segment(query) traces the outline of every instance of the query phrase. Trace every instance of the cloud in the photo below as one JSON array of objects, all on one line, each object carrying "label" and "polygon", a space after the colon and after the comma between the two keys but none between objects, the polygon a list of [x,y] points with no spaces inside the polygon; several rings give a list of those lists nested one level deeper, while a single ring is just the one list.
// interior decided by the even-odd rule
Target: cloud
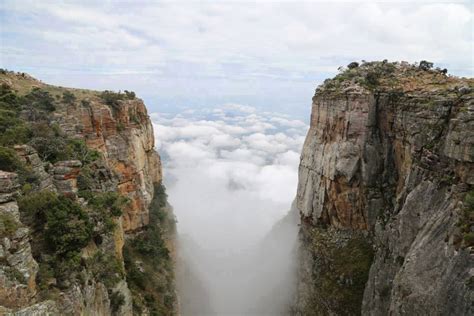
[{"label": "cloud", "polygon": [[[309,117],[309,105],[316,85],[337,72],[337,68],[355,60],[406,60],[412,62],[426,59],[456,75],[472,76],[474,72],[472,58],[473,39],[472,35],[473,11],[469,1],[237,1],[87,1],[82,3],[73,1],[6,1],[0,3],[1,28],[0,67],[27,72],[51,84],[105,90],[133,90],[144,99],[150,108],[178,112],[183,108],[227,104],[228,111],[235,104],[251,104],[259,109],[291,114],[292,119]],[[284,121],[261,121],[254,131],[264,132],[273,124],[277,129]]]},{"label": "cloud", "polygon": [[[263,303],[258,297],[281,288],[279,282],[291,282],[292,251],[296,240],[296,222],[287,230],[269,233],[271,229],[288,211],[296,193],[300,152],[308,126],[301,122],[289,119],[278,113],[262,112],[248,105],[226,104],[218,107],[187,110],[173,116],[152,112],[157,147],[163,159],[164,177],[169,200],[173,207],[178,221],[177,229],[180,242],[180,254],[187,265],[192,268],[210,299],[210,308],[218,315],[223,314],[250,315],[256,306],[263,308],[261,314],[275,314],[290,297],[291,284],[286,284],[286,296],[272,297],[272,304]],[[196,293],[189,286],[189,276],[179,273],[177,277],[181,285],[180,294],[195,297]],[[206,303],[199,301],[196,305],[184,306],[194,311]],[[277,246],[272,251],[264,241],[272,240]]]},{"label": "cloud", "polygon": [[[86,4],[63,2],[4,1],[0,7],[3,19],[2,38],[4,42],[2,49],[3,62],[35,66],[39,66],[38,60],[48,60],[48,66],[69,69],[71,57],[85,69],[102,64],[103,71],[110,72],[126,69],[139,72],[160,69],[166,73],[218,77],[231,75],[235,78],[263,77],[303,79],[306,73],[318,71],[329,72],[350,59],[406,59],[411,61],[429,59],[455,68],[468,67],[472,74],[472,41],[471,30],[473,14],[469,2],[459,1],[446,2],[418,1],[337,2],[307,1],[262,1],[202,2],[190,1],[90,2]],[[15,46],[25,53],[15,57],[10,50]],[[34,47],[36,53],[25,58]]]},{"label": "cloud", "polygon": [[[170,200],[175,207],[180,229],[189,234],[204,247],[221,247],[221,241],[216,239],[214,234],[204,237],[202,230],[196,223],[202,221],[226,226],[228,243],[238,247],[254,242],[257,235],[261,236],[279,218],[287,211],[296,192],[299,155],[308,126],[302,122],[283,118],[280,114],[262,113],[253,107],[236,104],[227,104],[220,107],[186,111],[172,117],[155,113],[151,115],[155,131],[157,148],[164,158],[165,179],[169,178],[174,180],[168,185]],[[245,238],[239,236],[242,229],[252,228],[252,233]],[[269,122],[273,121],[280,126],[277,128]],[[253,223],[249,223],[247,219],[252,219]],[[281,119],[273,120],[272,117]]]}]

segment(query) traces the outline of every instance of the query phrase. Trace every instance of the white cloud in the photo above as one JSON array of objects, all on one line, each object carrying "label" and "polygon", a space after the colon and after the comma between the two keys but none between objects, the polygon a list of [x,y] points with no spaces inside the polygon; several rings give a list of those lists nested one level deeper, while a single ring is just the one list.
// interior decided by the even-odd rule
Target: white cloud
[{"label": "white cloud", "polygon": [[[108,69],[123,68],[139,71],[174,64],[174,71],[187,70],[179,66],[200,65],[194,70],[203,71],[205,76],[232,76],[245,79],[251,76],[301,77],[306,72],[334,70],[342,62],[352,59],[404,59],[412,61],[428,59],[455,67],[469,67],[472,72],[472,40],[471,31],[473,14],[469,2],[457,1],[447,2],[417,1],[338,2],[302,1],[281,2],[261,1],[256,3],[244,1],[220,2],[170,1],[133,3],[129,2],[87,2],[87,6],[76,3],[5,1],[1,6],[7,25],[1,33],[25,39],[21,46],[25,52],[37,48],[31,60],[15,59],[26,64],[36,63],[41,58],[49,59],[49,66],[68,67],[71,59],[62,57],[64,49],[85,67],[99,62]],[[9,45],[2,47],[4,62],[11,62],[15,57],[9,54]],[[87,58],[92,54],[104,57],[96,60]],[[11,43],[9,37],[5,37],[7,44]],[[34,34],[41,36],[35,40]]]},{"label": "white cloud", "polygon": [[[228,242],[238,247],[255,241],[255,236],[264,234],[276,220],[287,211],[296,192],[299,156],[307,126],[301,122],[295,124],[290,120],[277,120],[282,126],[278,129],[268,122],[268,117],[282,117],[282,115],[269,113],[264,114],[251,107],[234,104],[215,108],[190,111],[185,111],[171,118],[157,113],[150,115],[153,119],[157,146],[164,159],[165,178],[174,179],[168,185],[170,200],[175,207],[179,223],[179,229],[189,234],[199,243],[208,247],[217,247],[223,244],[217,239],[214,231],[208,236],[203,235],[202,228],[196,225],[196,221],[207,221],[216,225],[223,225],[222,221],[229,221],[226,226]],[[246,229],[251,229],[253,233],[243,240],[239,233],[242,228],[238,223],[243,223],[242,218],[252,219],[252,223],[245,223]],[[231,211],[238,214],[227,214]],[[189,209],[189,203],[194,205]]]},{"label": "white cloud", "polygon": [[[273,288],[274,277],[265,277],[254,269],[264,261],[259,257],[253,258],[253,252],[274,224],[287,213],[296,193],[299,155],[308,126],[303,123],[294,124],[283,115],[269,112],[263,113],[252,107],[233,104],[214,108],[189,111],[185,110],[180,114],[171,117],[160,113],[151,114],[155,131],[156,141],[163,159],[164,177],[170,202],[173,206],[178,222],[177,228],[180,240],[186,240],[179,250],[188,264],[192,264],[211,300],[210,304],[217,314],[248,314],[246,310],[257,296],[249,292],[259,287],[264,294]],[[296,237],[296,225],[279,242],[277,251],[265,257],[266,263],[276,260],[285,268]],[[273,264],[271,270],[282,279],[292,270],[284,268],[277,269]],[[281,126],[277,128],[271,124],[272,118],[283,118],[273,122]],[[234,270],[236,266],[241,266],[238,271]]]}]

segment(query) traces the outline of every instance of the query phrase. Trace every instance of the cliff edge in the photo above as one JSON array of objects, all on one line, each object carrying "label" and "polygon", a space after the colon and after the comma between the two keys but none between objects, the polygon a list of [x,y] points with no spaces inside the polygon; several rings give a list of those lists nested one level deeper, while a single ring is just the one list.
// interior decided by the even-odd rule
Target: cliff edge
[{"label": "cliff edge", "polygon": [[352,63],[333,79],[326,80],[316,91],[312,106],[311,123],[301,156],[297,197],[297,206],[301,217],[298,283],[293,311],[297,315],[466,315],[474,313],[472,302],[473,297],[474,195],[474,80],[448,76],[445,70],[433,69],[431,63],[425,61],[415,64],[382,62]]},{"label": "cliff edge", "polygon": [[87,315],[174,314],[177,309],[171,253],[174,247],[174,218],[171,208],[166,201],[166,192],[161,183],[162,175],[160,157],[154,149],[153,129],[144,104],[133,92],[96,91],[59,87],[46,84],[26,74],[0,70],[0,314],[23,315],[48,315],[52,314]]}]

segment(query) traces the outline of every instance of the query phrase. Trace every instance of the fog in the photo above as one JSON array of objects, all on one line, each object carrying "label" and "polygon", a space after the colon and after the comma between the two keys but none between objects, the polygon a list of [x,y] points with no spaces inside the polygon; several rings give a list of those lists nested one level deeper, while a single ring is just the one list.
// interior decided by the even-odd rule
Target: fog
[{"label": "fog", "polygon": [[177,282],[182,315],[271,315],[286,314],[293,291],[294,253],[297,234],[297,212],[290,207],[296,193],[299,155],[307,128],[305,123],[277,113],[260,112],[249,106],[229,104],[210,109],[190,110],[177,115],[157,113],[151,115],[154,125],[157,148],[162,156],[164,168],[164,176],[169,201],[173,206],[178,222],[178,253]]}]

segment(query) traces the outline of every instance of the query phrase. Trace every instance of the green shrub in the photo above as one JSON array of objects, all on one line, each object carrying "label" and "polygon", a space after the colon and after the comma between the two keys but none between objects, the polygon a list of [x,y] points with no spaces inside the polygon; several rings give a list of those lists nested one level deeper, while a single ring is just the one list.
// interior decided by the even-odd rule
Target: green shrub
[{"label": "green shrub", "polygon": [[118,292],[113,292],[109,295],[110,301],[110,303],[113,315],[114,314],[116,314],[125,303],[125,299],[124,295]]},{"label": "green shrub", "polygon": [[26,106],[34,108],[34,109],[43,110],[47,112],[51,112],[56,109],[55,104],[54,98],[51,96],[49,92],[41,89],[42,88],[34,87],[28,94],[24,96],[23,100]]},{"label": "green shrub", "polygon": [[114,218],[120,217],[123,213],[123,209],[129,201],[127,198],[122,196],[115,192],[103,192],[81,191],[80,195],[87,199],[89,206],[92,210],[90,214],[96,225],[96,234],[105,234],[113,232],[116,226]]},{"label": "green shrub", "polygon": [[84,140],[80,139],[71,139],[67,141],[65,150],[64,155],[66,159],[80,160],[84,166],[85,165],[89,164],[99,159],[101,156],[99,152],[95,150],[88,148]]},{"label": "green shrub", "polygon": [[419,69],[426,71],[427,71],[433,68],[433,63],[425,60],[421,60],[423,61],[420,61],[419,65]]},{"label": "green shrub", "polygon": [[119,92],[115,92],[107,90],[106,90],[102,92],[101,92],[99,96],[103,101],[106,104],[110,106],[117,107],[119,106],[119,101],[123,100],[127,100],[135,99],[136,96],[134,92],[125,90],[124,93]]},{"label": "green shrub", "polygon": [[92,232],[93,228],[87,213],[75,202],[63,196],[59,196],[51,208],[46,211],[46,220],[47,222],[45,232],[46,240],[50,242],[50,245],[55,253],[64,254],[71,252],[78,251],[87,245],[92,238]]},{"label": "green shrub", "polygon": [[106,90],[99,95],[105,104],[116,107],[119,106],[119,101],[123,100],[126,98],[125,94],[123,94],[119,92],[117,93],[112,91]]},{"label": "green shrub", "polygon": [[25,221],[40,230],[44,232],[44,236],[48,246],[51,251],[56,254],[65,255],[76,252],[87,245],[92,238],[93,227],[87,213],[82,209],[80,205],[70,199],[48,191],[40,191],[21,198],[19,202],[20,211],[25,218]]},{"label": "green shrub", "polygon": [[0,214],[0,238],[12,236],[20,226],[19,224],[14,218],[12,214],[4,212],[3,212],[1,213]]},{"label": "green shrub", "polygon": [[131,91],[124,90],[124,91],[126,98],[132,100],[136,98],[136,96],[135,92]]},{"label": "green shrub", "polygon": [[99,250],[92,258],[88,259],[86,265],[88,269],[92,274],[96,280],[101,282],[108,288],[112,288],[123,278],[125,274],[121,262],[113,255],[107,254]]},{"label": "green shrub", "polygon": [[21,168],[23,167],[23,165],[16,154],[16,152],[12,149],[4,147],[0,147],[0,170],[11,172],[15,172]]},{"label": "green shrub", "polygon": [[11,146],[17,144],[23,144],[27,142],[31,134],[29,129],[19,117],[20,109],[21,109],[19,99],[14,91],[6,84],[2,84],[0,87],[0,145],[5,146]]},{"label": "green shrub", "polygon": [[12,146],[18,144],[27,144],[30,139],[32,135],[32,132],[30,128],[22,122],[17,123],[19,124],[13,124],[7,128],[4,132],[0,134],[0,146]]},{"label": "green shrub", "polygon": [[118,132],[124,131],[125,129],[125,125],[121,122],[117,122],[116,128]]},{"label": "green shrub", "polygon": [[65,104],[72,105],[75,103],[76,99],[75,95],[69,91],[64,91],[62,96],[62,100]]},{"label": "green shrub", "polygon": [[359,67],[359,63],[357,62],[350,62],[352,63],[348,64],[347,68],[349,69],[353,69]]},{"label": "green shrub", "polygon": [[38,182],[38,178],[34,173],[31,168],[26,166],[19,158],[16,153],[13,149],[0,146],[0,170],[11,172],[16,172],[18,176],[19,185],[23,186],[27,185],[32,186],[36,186]]},{"label": "green shrub", "polygon": [[20,100],[16,93],[12,90],[10,86],[4,83],[0,85],[0,108],[2,108],[13,111],[18,112],[20,111]]}]

